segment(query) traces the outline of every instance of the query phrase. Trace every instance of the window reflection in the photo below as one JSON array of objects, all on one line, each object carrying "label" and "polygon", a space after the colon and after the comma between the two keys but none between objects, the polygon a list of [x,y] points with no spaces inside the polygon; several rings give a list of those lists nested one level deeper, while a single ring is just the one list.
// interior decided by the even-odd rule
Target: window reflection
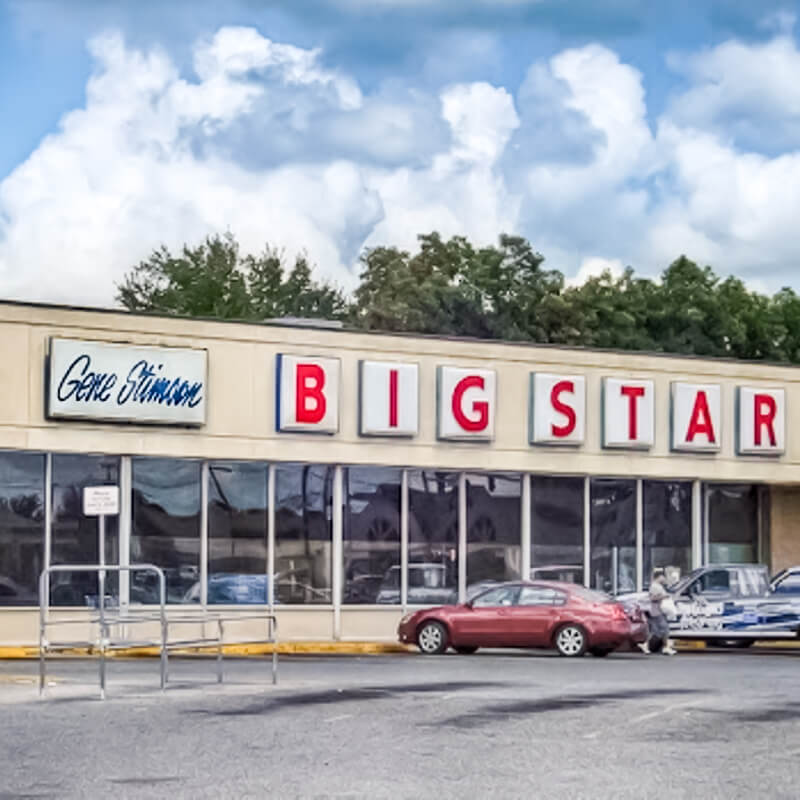
[{"label": "window reflection", "polygon": [[521,479],[519,475],[498,474],[470,474],[466,475],[467,495],[467,562],[468,596],[472,596],[477,587],[492,582],[500,582],[519,578],[521,565]]},{"label": "window reflection", "polygon": [[[155,458],[133,458],[132,463],[132,498],[131,563],[142,562],[152,563],[164,569],[167,586],[167,601],[171,603],[190,602],[198,594],[200,543],[200,487],[201,466],[199,461]],[[131,603],[158,603],[158,582],[155,575],[137,572],[131,574],[130,599]]]},{"label": "window reflection", "polygon": [[591,587],[609,593],[636,591],[636,484],[634,480],[591,479]]},{"label": "window reflection", "polygon": [[644,540],[643,569],[644,587],[648,587],[654,568],[664,568],[671,579],[675,580],[691,571],[691,557],[692,535],[691,529],[692,485],[688,482],[643,481],[643,536]]},{"label": "window reflection", "polygon": [[[458,596],[458,473],[432,470],[408,470],[409,529],[408,534],[408,604],[430,605],[451,602]],[[400,588],[399,571],[395,571],[392,580],[399,595]]]},{"label": "window reflection", "polygon": [[708,519],[709,563],[756,563],[758,559],[758,498],[757,487],[753,485],[726,485],[718,484],[708,486]]},{"label": "window reflection", "polygon": [[[213,462],[209,464],[208,509],[208,604],[264,604],[268,603],[267,576],[267,490],[268,468],[266,464],[250,462]],[[200,600],[199,586],[191,592],[191,600]]]},{"label": "window reflection", "polygon": [[370,603],[393,604],[399,603],[401,470],[393,468],[351,467],[344,470],[345,496],[343,535],[344,573],[344,603]]},{"label": "window reflection", "polygon": [[[53,454],[52,459],[52,503],[51,564],[99,564],[98,517],[83,515],[83,491],[86,486],[118,485],[119,473],[119,457],[70,454]],[[50,585],[50,601],[52,605],[73,606],[96,604],[98,591],[98,577],[96,573],[53,573]],[[118,516],[107,516],[105,520],[105,564],[119,564],[118,527]],[[118,594],[119,578],[117,573],[106,573],[105,592],[113,605]]]},{"label": "window reflection", "polygon": [[276,571],[274,592],[275,602],[298,604],[328,604],[332,602],[331,576],[332,554],[332,535],[331,524],[333,467],[322,465],[284,464],[276,467],[275,488],[275,565]]},{"label": "window reflection", "polygon": [[556,580],[582,584],[584,580],[584,478],[534,476],[531,480],[531,578],[543,580]]},{"label": "window reflection", "polygon": [[0,605],[23,606],[38,604],[38,579],[43,567],[44,517],[44,468],[45,458],[42,454],[3,452],[0,456]]}]

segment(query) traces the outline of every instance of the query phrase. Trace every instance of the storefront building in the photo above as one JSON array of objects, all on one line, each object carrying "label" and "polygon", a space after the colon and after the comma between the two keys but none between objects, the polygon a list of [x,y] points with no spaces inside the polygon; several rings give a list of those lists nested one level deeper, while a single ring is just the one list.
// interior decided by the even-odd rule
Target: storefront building
[{"label": "storefront building", "polygon": [[[762,364],[347,331],[323,326],[227,323],[0,302],[1,373],[4,390],[0,396],[0,644],[32,644],[37,638],[38,575],[46,565],[98,562],[97,518],[82,514],[84,486],[118,485],[121,513],[107,521],[107,563],[155,563],[166,571],[168,602],[181,608],[272,606],[285,639],[391,639],[406,608],[464,598],[483,583],[530,575],[574,577],[607,592],[646,587],[653,566],[671,567],[683,573],[709,561],[762,562],[776,569],[800,562],[800,430],[793,427],[793,410],[800,407],[799,370]],[[93,576],[58,574],[49,586],[53,609],[84,609],[97,589]],[[150,576],[111,577],[108,590],[122,606],[154,603],[158,594]]]}]

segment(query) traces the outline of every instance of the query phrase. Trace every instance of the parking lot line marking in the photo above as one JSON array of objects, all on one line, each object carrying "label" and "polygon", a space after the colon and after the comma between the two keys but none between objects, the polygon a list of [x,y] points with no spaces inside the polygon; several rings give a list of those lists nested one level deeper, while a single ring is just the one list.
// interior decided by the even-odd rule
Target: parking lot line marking
[{"label": "parking lot line marking", "polygon": [[352,714],[344,714],[332,717],[325,720],[326,723],[331,723],[347,719],[352,717]]},{"label": "parking lot line marking", "polygon": [[[629,726],[668,714],[678,710],[703,705],[696,699],[692,699],[694,700],[681,703],[673,704],[628,720],[625,724]],[[605,732],[605,729],[600,729],[584,735],[583,739],[595,739]]]}]

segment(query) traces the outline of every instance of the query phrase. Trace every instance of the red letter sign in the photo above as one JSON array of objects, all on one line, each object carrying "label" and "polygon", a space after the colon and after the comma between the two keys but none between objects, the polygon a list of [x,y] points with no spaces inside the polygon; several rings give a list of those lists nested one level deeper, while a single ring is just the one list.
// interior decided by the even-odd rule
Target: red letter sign
[{"label": "red letter sign", "polygon": [[496,394],[496,374],[494,370],[475,368],[467,368],[441,365],[437,369],[437,437],[442,440],[471,441],[491,441],[494,436],[494,429]]},{"label": "red letter sign", "polygon": [[325,415],[326,409],[326,400],[323,391],[325,383],[325,375],[322,367],[316,364],[306,364],[302,363],[297,365],[296,372],[296,419],[298,423],[315,424],[321,421]]},{"label": "red letter sign", "polygon": [[398,369],[391,369],[389,372],[389,424],[390,428],[398,428]]},{"label": "red letter sign", "polygon": [[772,395],[764,394],[756,394],[754,397],[754,437],[756,446],[762,446],[762,428],[766,426],[769,437],[769,441],[770,447],[776,447],[777,445],[774,423],[777,412],[777,404],[775,399]]},{"label": "red letter sign", "polygon": [[487,400],[473,401],[472,408],[473,412],[477,413],[477,419],[471,419],[465,415],[462,406],[463,395],[470,388],[484,389],[484,379],[476,374],[461,379],[456,385],[452,397],[452,410],[453,416],[460,427],[465,431],[475,433],[485,430],[488,424],[489,414],[489,406]]},{"label": "red letter sign", "polygon": [[699,390],[696,394],[694,406],[690,418],[686,436],[686,441],[692,443],[697,435],[705,435],[709,443],[713,444],[716,440],[713,424],[705,390]]},{"label": "red letter sign", "polygon": [[278,354],[276,360],[277,390],[277,410],[276,429],[283,432],[299,431],[332,434],[338,432],[339,404],[340,360],[335,358],[284,354]]},{"label": "red letter sign", "polygon": [[622,395],[628,397],[628,436],[630,441],[636,441],[638,437],[638,417],[637,413],[638,409],[637,399],[645,396],[645,388],[642,386],[623,385],[620,390]]},{"label": "red letter sign", "polygon": [[567,418],[567,421],[562,425],[551,424],[551,429],[552,435],[559,438],[569,436],[575,429],[577,419],[575,410],[561,401],[559,397],[562,392],[575,393],[575,389],[573,381],[569,380],[562,380],[554,385],[551,390],[550,399],[553,409]]}]

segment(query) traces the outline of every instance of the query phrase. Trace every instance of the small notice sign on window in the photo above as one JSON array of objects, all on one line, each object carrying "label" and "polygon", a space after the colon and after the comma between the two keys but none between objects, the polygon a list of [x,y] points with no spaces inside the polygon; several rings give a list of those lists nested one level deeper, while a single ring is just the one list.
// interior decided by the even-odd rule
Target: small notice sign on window
[{"label": "small notice sign on window", "polygon": [[85,516],[101,516],[117,515],[119,512],[119,491],[117,486],[96,486],[92,487],[85,487],[83,491],[83,512]]}]

